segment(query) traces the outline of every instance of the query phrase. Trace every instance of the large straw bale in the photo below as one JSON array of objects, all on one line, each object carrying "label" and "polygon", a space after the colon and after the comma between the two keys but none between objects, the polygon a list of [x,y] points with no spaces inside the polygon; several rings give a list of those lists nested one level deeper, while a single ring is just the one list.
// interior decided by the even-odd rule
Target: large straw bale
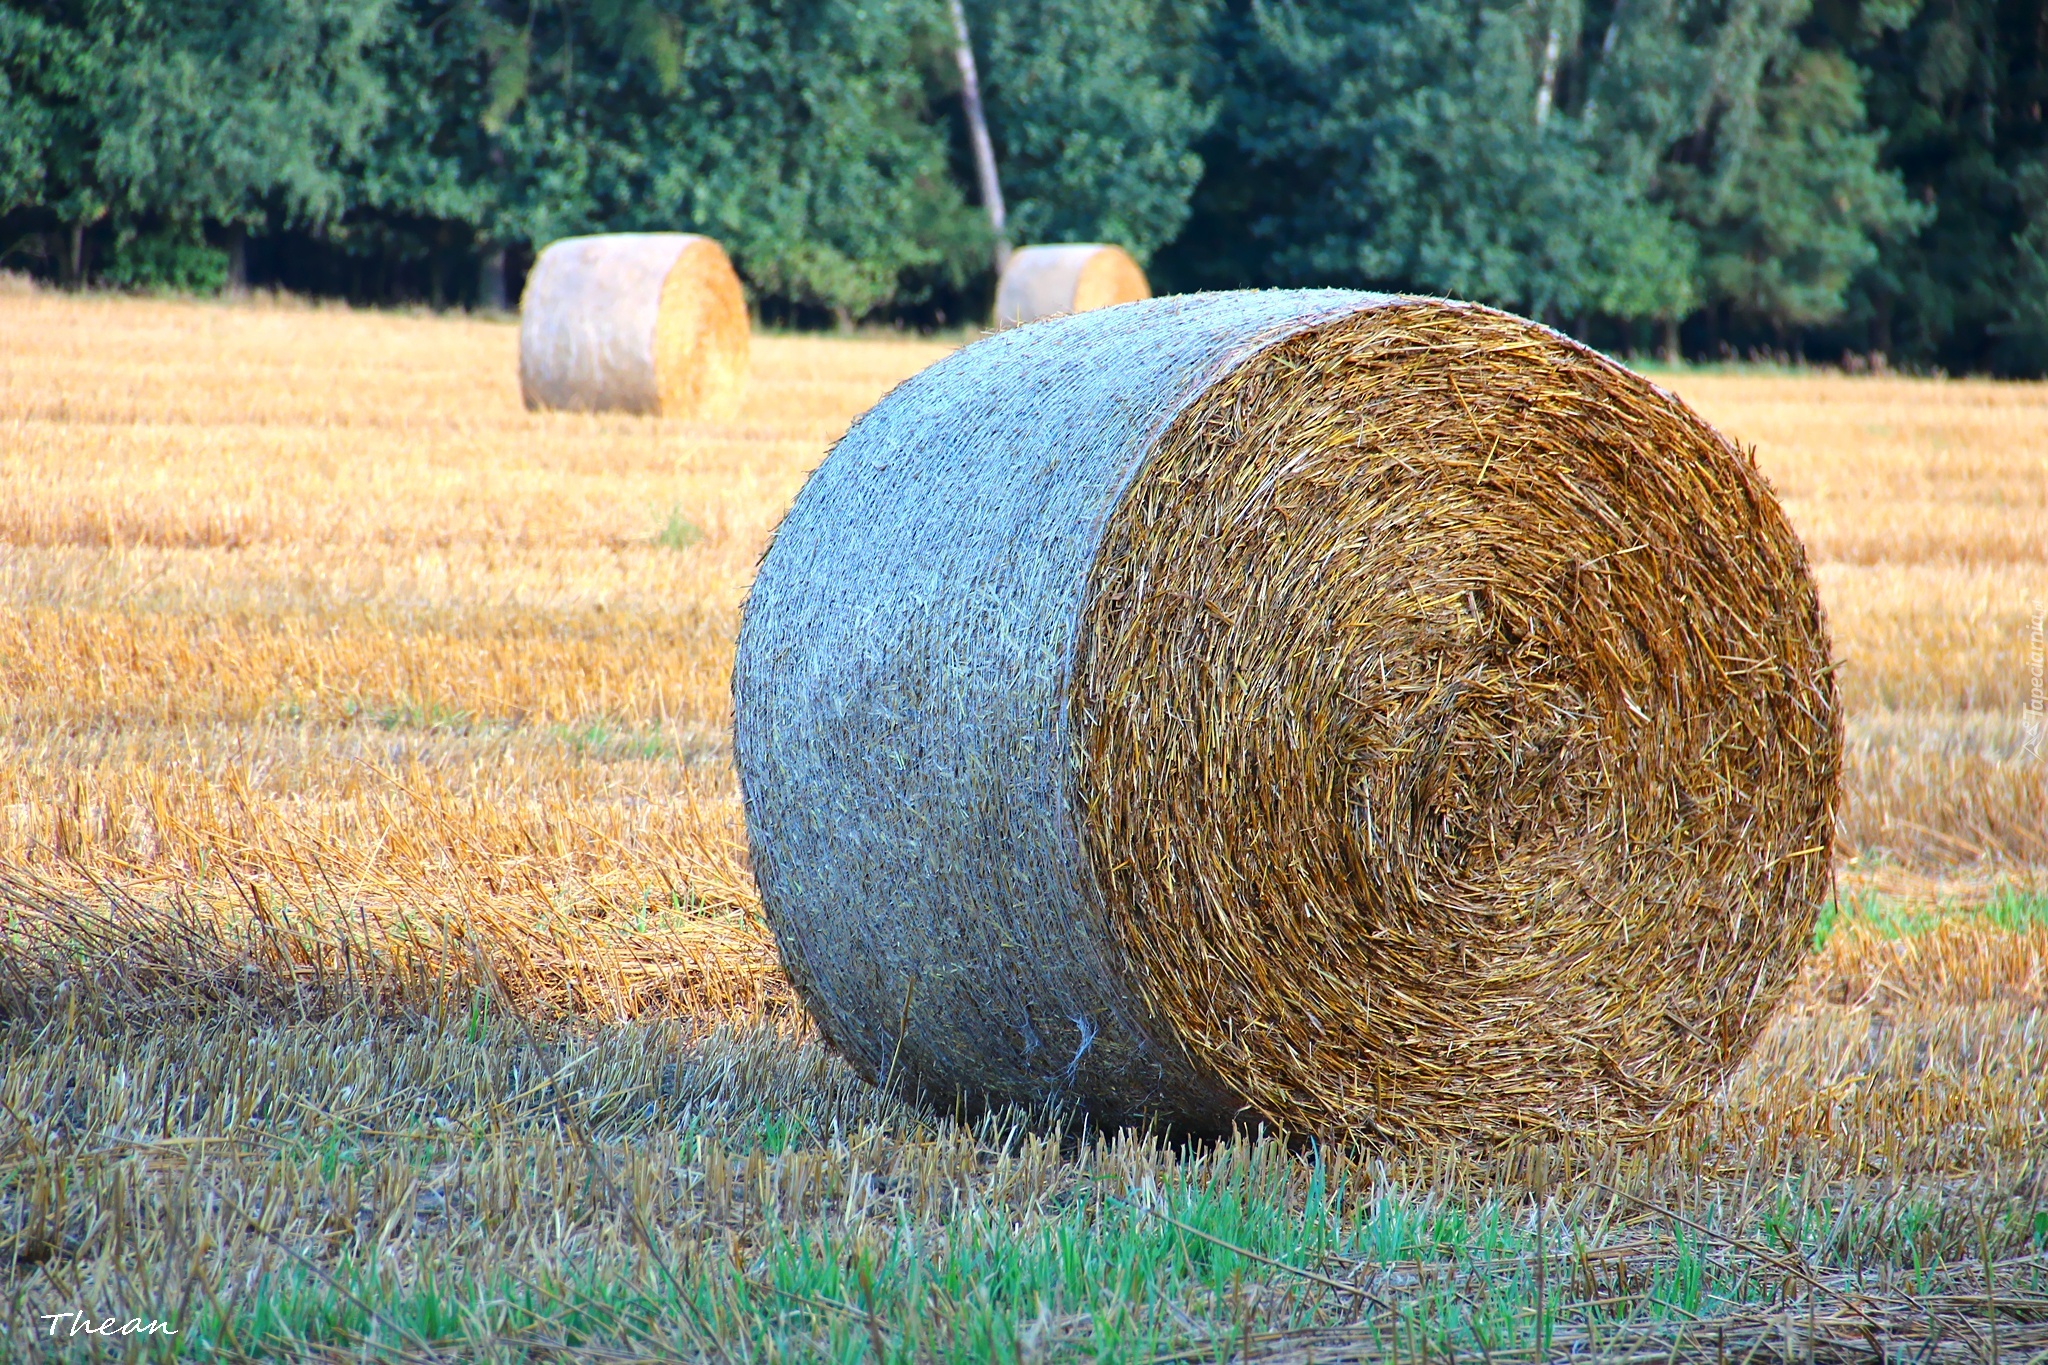
[{"label": "large straw bale", "polygon": [[731,416],[743,395],[749,362],[750,324],[740,283],[723,249],[711,238],[683,233],[603,234],[558,240],[543,250],[530,274],[521,301],[520,367],[523,398],[528,409],[613,410],[664,416],[714,419]]},{"label": "large straw bale", "polygon": [[1483,1143],[1522,1133],[1641,1131],[1697,1101],[1748,1047],[1794,976],[1828,880],[1841,739],[1827,633],[1803,549],[1753,462],[1665,391],[1551,330],[1478,306],[1321,290],[1176,297],[1010,331],[972,345],[900,386],[849,431],[801,491],[759,568],[737,645],[735,743],[756,877],[788,971],[825,1035],[867,1077],[950,1110],[1013,1101],[1200,1132],[1261,1119],[1301,1134]]},{"label": "large straw bale", "polygon": [[1103,244],[1072,244],[1026,247],[1013,254],[999,281],[995,316],[999,330],[1048,317],[1081,312],[1151,298],[1151,288],[1141,268],[1121,247]]}]

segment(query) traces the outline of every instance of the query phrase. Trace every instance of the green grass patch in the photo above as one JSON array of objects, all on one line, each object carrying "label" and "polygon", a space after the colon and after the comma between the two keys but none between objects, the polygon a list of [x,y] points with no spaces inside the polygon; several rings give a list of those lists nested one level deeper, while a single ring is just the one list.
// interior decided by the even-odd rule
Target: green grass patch
[{"label": "green grass patch", "polygon": [[1836,932],[1852,924],[1889,940],[1923,934],[1946,922],[1977,922],[2005,932],[2021,932],[2048,924],[2048,894],[2001,885],[1984,901],[1971,903],[1900,902],[1870,891],[1825,902],[1816,923],[1813,946],[1817,952]]},{"label": "green grass patch", "polygon": [[403,730],[465,735],[470,734],[478,725],[478,717],[472,711],[435,700],[420,701],[410,698],[403,698],[369,714],[368,718],[379,728],[389,731]]},{"label": "green grass patch", "polygon": [[704,535],[702,529],[686,517],[680,508],[671,508],[664,524],[654,537],[652,542],[658,547],[679,551],[687,549],[699,543]]},{"label": "green grass patch", "polygon": [[[1632,1230],[1633,1256],[1594,1258],[1595,1229],[1551,1223],[1539,1238],[1530,1206],[1490,1200],[1462,1203],[1407,1188],[1356,1189],[1319,1167],[1304,1199],[1282,1187],[1284,1164],[1224,1161],[1148,1190],[1104,1178],[1035,1219],[965,1200],[935,1226],[900,1216],[773,1223],[747,1244],[710,1238],[671,1242],[649,1228],[641,1251],[477,1274],[450,1256],[425,1266],[353,1251],[327,1265],[287,1257],[233,1310],[198,1304],[175,1341],[150,1342],[152,1358],[302,1358],[342,1350],[361,1360],[401,1360],[449,1350],[479,1361],[579,1352],[647,1352],[658,1358],[913,1362],[1234,1360],[1255,1337],[1343,1331],[1363,1358],[1526,1358],[1563,1336],[1598,1341],[1602,1329],[1671,1327],[1782,1307],[1801,1286],[1786,1283],[1784,1257],[1822,1272],[1878,1253],[1912,1271],[1916,1290],[1937,1293],[1939,1284],[1916,1266],[1917,1247],[1945,1210],[1909,1200],[1888,1208],[1837,1204],[1787,1181],[1740,1232],[1662,1218]],[[2001,1247],[2041,1239],[2038,1216],[1992,1233]]]},{"label": "green grass patch", "polygon": [[575,726],[561,725],[550,727],[549,734],[581,756],[612,760],[640,760],[655,761],[680,757],[677,746],[662,732],[615,724],[599,719]]}]

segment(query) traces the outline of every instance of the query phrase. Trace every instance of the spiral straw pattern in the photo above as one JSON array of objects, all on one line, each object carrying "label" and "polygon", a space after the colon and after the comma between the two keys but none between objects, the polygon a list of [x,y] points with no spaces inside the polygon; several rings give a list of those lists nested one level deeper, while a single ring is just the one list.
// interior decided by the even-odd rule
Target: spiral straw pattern
[{"label": "spiral straw pattern", "polygon": [[758,881],[789,972],[826,1035],[870,1078],[948,1109],[1014,1102],[1201,1132],[1257,1121],[1325,1137],[1483,1144],[1521,1133],[1640,1131],[1696,1102],[1748,1047],[1798,967],[1827,881],[1841,742],[1826,628],[1801,547],[1751,460],[1659,388],[1546,328],[1473,305],[1329,291],[1168,298],[1030,326],[978,343],[898,388],[847,435],[802,492],[765,558],[746,610],[735,674],[736,746]]}]

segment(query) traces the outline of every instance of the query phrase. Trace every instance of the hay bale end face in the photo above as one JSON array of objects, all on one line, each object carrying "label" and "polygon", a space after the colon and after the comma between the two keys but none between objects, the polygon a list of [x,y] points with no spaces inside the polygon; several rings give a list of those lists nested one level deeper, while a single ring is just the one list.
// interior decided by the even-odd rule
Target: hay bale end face
[{"label": "hay bale end face", "polygon": [[997,328],[1002,329],[1049,317],[1087,311],[1151,298],[1150,286],[1141,268],[1122,248],[1102,243],[1023,247],[1014,254],[999,280],[996,309]]},{"label": "hay bale end face", "polygon": [[1653,1125],[1699,1099],[1748,1048],[1796,971],[1828,878],[1841,739],[1825,624],[1801,546],[1752,461],[1661,389],[1577,344],[1517,317],[1440,301],[1318,291],[1199,295],[1064,319],[987,338],[902,384],[856,424],[807,483],[774,538],[745,608],[735,667],[736,747],[756,877],[788,971],[826,1036],[866,1077],[943,1108],[1048,1103],[1111,1125],[1144,1120],[1198,1133],[1263,1120],[1300,1134],[1483,1144],[1527,1133],[1619,1134]]},{"label": "hay bale end face", "polygon": [[692,233],[603,234],[558,240],[543,250],[530,274],[521,301],[520,365],[522,394],[528,409],[629,412],[674,417],[717,419],[731,416],[743,395],[749,362],[750,324],[740,282],[718,242]]}]

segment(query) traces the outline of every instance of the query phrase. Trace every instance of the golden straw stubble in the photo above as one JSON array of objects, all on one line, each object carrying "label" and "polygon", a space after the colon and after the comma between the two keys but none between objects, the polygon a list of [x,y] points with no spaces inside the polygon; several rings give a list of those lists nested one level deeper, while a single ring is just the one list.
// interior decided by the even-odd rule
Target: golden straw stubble
[{"label": "golden straw stubble", "polygon": [[1752,461],[1656,386],[1543,328],[1487,310],[1420,301],[1363,312],[1290,338],[1239,366],[1179,414],[1116,509],[1094,566],[1073,680],[1078,818],[1121,971],[1199,1073],[1220,1078],[1246,1107],[1214,1124],[1258,1116],[1294,1131],[1485,1143],[1522,1133],[1624,1131],[1653,1125],[1699,1099],[1748,1048],[1797,972],[1827,880],[1842,746],[1827,631],[1803,549]]}]

